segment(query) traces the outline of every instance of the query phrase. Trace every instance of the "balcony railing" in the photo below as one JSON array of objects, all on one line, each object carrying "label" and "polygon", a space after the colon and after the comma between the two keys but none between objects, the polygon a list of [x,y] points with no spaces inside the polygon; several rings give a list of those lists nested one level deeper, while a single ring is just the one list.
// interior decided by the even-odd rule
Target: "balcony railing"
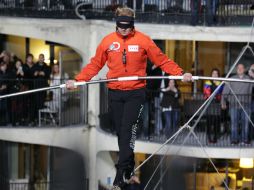
[{"label": "balcony railing", "polygon": [[[215,147],[250,147],[254,146],[253,137],[254,128],[249,121],[236,100],[233,95],[229,95],[225,98],[230,101],[226,110],[221,109],[221,105],[220,101],[214,100],[203,115],[195,128],[195,131],[200,141],[203,145]],[[147,94],[148,99],[147,100],[144,107],[143,117],[141,121],[137,139],[146,141],[157,142],[164,142],[189,120],[198,109],[205,101],[204,95],[201,93],[182,93],[179,102],[180,104],[178,120],[176,123],[171,125],[171,128],[167,128],[165,115],[160,104],[161,102],[161,98],[158,91],[148,91]],[[101,124],[101,128],[110,133],[115,133],[115,129],[112,126],[110,115],[108,112],[108,104],[107,91],[105,87],[101,84],[101,104],[100,108],[101,112],[100,116]],[[239,122],[237,126],[238,142],[232,142],[231,135],[232,126],[231,125],[231,111],[234,109],[240,110],[241,114],[245,117],[244,119],[248,124],[247,130],[248,142],[244,142],[245,140],[241,140],[242,129],[246,126],[240,118],[235,119]],[[249,95],[237,95],[238,98],[243,106],[249,117],[253,120],[253,105],[252,95],[248,94]],[[179,135],[174,142],[174,144],[181,145],[190,131],[186,128]],[[190,136],[184,145],[199,146],[198,142],[192,134]],[[200,114],[200,113],[191,121],[190,126],[193,126]]]},{"label": "balcony railing", "polygon": [[7,180],[2,178],[0,181],[0,188],[6,190],[48,190],[53,189],[51,190],[69,189],[67,190],[74,189],[80,189],[89,190],[89,180],[87,179],[83,180],[85,181],[83,182],[78,181],[79,185],[78,187],[76,182],[74,185],[72,181],[58,182],[51,182],[43,180],[39,180],[35,182],[29,182],[28,179],[27,179]]},{"label": "balcony railing", "polygon": [[[56,89],[28,94],[11,97],[0,100],[0,126],[64,126],[82,124],[86,123],[87,101],[86,99],[87,95],[87,87],[83,87],[74,91],[69,91],[65,89]],[[8,94],[18,92],[49,86],[47,82],[38,80],[27,80],[23,79],[21,80],[0,80],[0,86],[4,85],[8,88],[0,91],[0,95]],[[61,84],[62,82],[58,80],[57,83],[55,80],[54,84]]]},{"label": "balcony railing", "polygon": [[4,0],[0,2],[0,15],[5,16],[31,17],[44,18],[71,18],[76,19],[78,18],[75,12],[75,7],[81,3],[87,2],[84,5],[80,6],[79,13],[89,19],[114,20],[114,11],[119,6],[126,5],[136,10],[136,20],[139,22],[173,24],[211,25],[225,26],[234,25],[251,25],[251,22],[254,15],[254,0],[218,0],[218,4],[209,3],[213,1],[207,0],[194,1],[192,0],[99,0],[92,1],[78,0]]}]

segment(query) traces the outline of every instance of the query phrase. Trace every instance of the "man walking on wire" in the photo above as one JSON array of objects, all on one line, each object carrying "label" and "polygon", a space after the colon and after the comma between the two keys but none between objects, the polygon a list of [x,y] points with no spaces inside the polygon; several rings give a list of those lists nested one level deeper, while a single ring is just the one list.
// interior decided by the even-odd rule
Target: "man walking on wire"
[{"label": "man walking on wire", "polygon": [[[147,58],[149,58],[155,65],[159,67],[165,72],[171,75],[183,75],[183,81],[189,81],[192,79],[192,75],[188,73],[183,74],[183,70],[173,61],[168,58],[156,45],[148,36],[134,29],[134,20],[135,14],[133,10],[127,7],[126,7],[116,9],[116,31],[106,36],[98,46],[95,55],[76,77],[76,81],[88,81],[98,73],[107,62],[108,69],[107,78],[113,78],[133,76],[146,76],[146,70]],[[112,114],[113,122],[116,128],[118,138],[119,154],[119,159],[116,168],[117,170],[115,179],[113,183],[114,187],[113,189],[125,189],[128,185],[134,170],[134,149],[137,127],[142,111],[145,98],[145,92],[146,80],[137,80],[135,81],[128,81],[110,82],[107,84],[109,91],[109,103],[112,110]],[[67,88],[71,89],[74,88],[74,80],[71,80],[66,83]]]}]

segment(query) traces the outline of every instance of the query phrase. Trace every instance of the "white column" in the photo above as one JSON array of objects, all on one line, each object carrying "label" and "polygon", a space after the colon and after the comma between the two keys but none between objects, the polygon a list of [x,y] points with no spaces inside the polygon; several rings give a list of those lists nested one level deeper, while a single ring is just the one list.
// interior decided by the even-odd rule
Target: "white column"
[{"label": "white column", "polygon": [[10,147],[9,145],[9,154],[10,158],[9,160],[11,161],[10,164],[11,162],[10,167],[10,178],[16,180],[14,179],[18,179],[18,159],[19,161],[18,152],[18,145],[17,143],[13,143],[13,145],[12,143]]},{"label": "white column", "polygon": [[89,185],[89,189],[98,189],[97,173],[96,168],[96,164],[97,146],[97,142],[96,138],[97,134],[95,126],[94,128],[93,126],[90,130],[89,142],[89,146],[88,159],[86,161],[86,167],[88,171]]},{"label": "white column", "polygon": [[[98,120],[99,110],[99,85],[97,84],[93,84],[95,85],[89,85],[88,88],[88,121],[89,125],[93,125],[95,126],[99,124]],[[95,55],[97,47],[99,43],[97,33],[95,29],[94,31],[92,27],[90,35],[90,41],[87,43],[89,44],[88,49],[87,56],[85,60],[86,62],[85,64],[89,63],[90,59]],[[93,78],[98,78],[96,77],[95,77]]]}]

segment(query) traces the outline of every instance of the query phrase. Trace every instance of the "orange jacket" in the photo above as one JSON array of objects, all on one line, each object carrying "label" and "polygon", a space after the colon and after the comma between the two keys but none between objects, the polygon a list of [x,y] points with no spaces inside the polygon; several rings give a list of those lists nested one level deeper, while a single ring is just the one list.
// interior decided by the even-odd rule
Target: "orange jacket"
[{"label": "orange jacket", "polygon": [[[98,73],[102,68],[106,62],[109,69],[107,74],[107,78],[114,78],[132,76],[146,76],[147,57],[156,65],[160,67],[162,70],[171,75],[182,75],[183,70],[173,61],[168,58],[156,45],[149,37],[142,33],[137,31],[134,31],[126,37],[124,37],[120,34],[118,32],[114,32],[106,36],[99,45],[96,51],[96,54],[90,61],[75,78],[78,81],[88,81]],[[140,88],[145,87],[146,83],[144,80],[140,80],[136,81],[128,81],[112,82],[108,83],[108,88],[112,89],[125,90],[131,90]],[[126,62],[124,65],[123,57],[124,51],[126,54]]]}]

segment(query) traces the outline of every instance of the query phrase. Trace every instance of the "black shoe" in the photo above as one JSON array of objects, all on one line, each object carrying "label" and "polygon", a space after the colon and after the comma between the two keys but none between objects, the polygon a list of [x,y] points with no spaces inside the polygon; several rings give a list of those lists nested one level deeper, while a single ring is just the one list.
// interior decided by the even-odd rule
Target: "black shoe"
[{"label": "black shoe", "polygon": [[124,188],[128,185],[129,181],[130,177],[131,179],[131,174],[132,172],[128,170],[118,169],[117,170],[117,171],[115,179],[113,183],[113,189],[116,190],[123,190],[123,188]]},{"label": "black shoe", "polygon": [[117,189],[121,190],[124,186],[126,186],[124,174],[124,171],[122,169],[118,169],[116,175],[115,179],[113,183],[114,187],[113,189],[117,190]]}]

